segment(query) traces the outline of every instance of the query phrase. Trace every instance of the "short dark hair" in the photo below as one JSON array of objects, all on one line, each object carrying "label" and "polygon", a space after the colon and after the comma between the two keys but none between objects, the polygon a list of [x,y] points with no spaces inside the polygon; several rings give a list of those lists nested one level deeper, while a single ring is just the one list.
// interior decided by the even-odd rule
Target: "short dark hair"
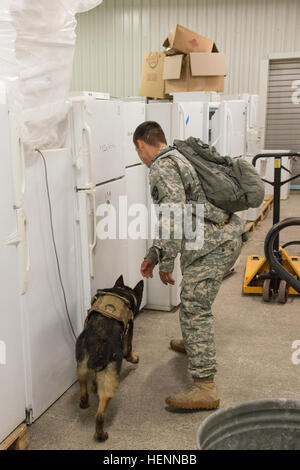
[{"label": "short dark hair", "polygon": [[161,127],[157,122],[153,121],[145,121],[137,127],[134,133],[133,137],[133,141],[136,147],[138,146],[138,139],[142,140],[148,144],[152,146],[156,146],[160,143],[164,143],[167,144],[166,138],[164,133]]}]

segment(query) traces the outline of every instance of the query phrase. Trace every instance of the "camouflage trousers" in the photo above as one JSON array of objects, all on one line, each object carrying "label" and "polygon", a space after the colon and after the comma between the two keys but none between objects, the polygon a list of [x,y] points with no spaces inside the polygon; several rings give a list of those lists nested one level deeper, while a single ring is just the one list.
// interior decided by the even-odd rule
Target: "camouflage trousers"
[{"label": "camouflage trousers", "polygon": [[188,359],[188,370],[191,374],[193,378],[203,378],[214,376],[217,370],[216,355],[214,339],[213,314],[211,308],[221,285],[224,274],[231,268],[237,259],[241,251],[242,243],[241,236],[236,239],[228,241],[218,247],[206,255],[196,260],[190,265],[183,269],[183,277],[181,295],[181,306],[179,316],[183,339],[187,353]]}]

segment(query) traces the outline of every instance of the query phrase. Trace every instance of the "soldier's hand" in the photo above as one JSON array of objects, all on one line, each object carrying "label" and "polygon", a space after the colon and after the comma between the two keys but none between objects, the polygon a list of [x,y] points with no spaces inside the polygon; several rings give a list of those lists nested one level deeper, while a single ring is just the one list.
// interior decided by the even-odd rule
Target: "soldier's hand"
[{"label": "soldier's hand", "polygon": [[165,285],[169,284],[173,285],[175,284],[175,280],[173,279],[172,274],[171,272],[165,272],[159,271],[160,278],[161,280]]},{"label": "soldier's hand", "polygon": [[143,277],[150,278],[148,277],[152,278],[153,276],[153,270],[155,266],[155,265],[151,259],[146,257],[141,265],[141,267],[140,271]]}]

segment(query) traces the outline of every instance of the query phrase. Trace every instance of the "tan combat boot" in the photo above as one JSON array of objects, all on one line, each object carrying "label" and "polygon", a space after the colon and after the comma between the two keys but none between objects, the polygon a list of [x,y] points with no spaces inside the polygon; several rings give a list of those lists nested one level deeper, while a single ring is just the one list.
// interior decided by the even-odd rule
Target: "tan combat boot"
[{"label": "tan combat boot", "polygon": [[182,339],[173,339],[170,341],[170,345],[171,349],[177,352],[183,353],[186,354],[186,350]]},{"label": "tan combat boot", "polygon": [[209,410],[218,408],[220,400],[217,394],[215,385],[213,380],[200,380],[194,379],[194,383],[191,388],[184,392],[171,396],[166,399],[167,404],[172,407],[190,410],[193,409],[205,409]]}]

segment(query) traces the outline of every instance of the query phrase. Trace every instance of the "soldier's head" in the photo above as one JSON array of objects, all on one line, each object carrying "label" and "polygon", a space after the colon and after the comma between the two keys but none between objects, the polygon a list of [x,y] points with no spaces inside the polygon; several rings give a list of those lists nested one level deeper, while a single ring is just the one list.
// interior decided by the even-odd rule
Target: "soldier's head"
[{"label": "soldier's head", "polygon": [[161,127],[157,122],[151,121],[145,121],[137,127],[134,133],[133,137],[133,141],[137,152],[141,160],[146,166],[150,167],[152,159],[156,156],[160,148],[167,145],[165,135]]}]

